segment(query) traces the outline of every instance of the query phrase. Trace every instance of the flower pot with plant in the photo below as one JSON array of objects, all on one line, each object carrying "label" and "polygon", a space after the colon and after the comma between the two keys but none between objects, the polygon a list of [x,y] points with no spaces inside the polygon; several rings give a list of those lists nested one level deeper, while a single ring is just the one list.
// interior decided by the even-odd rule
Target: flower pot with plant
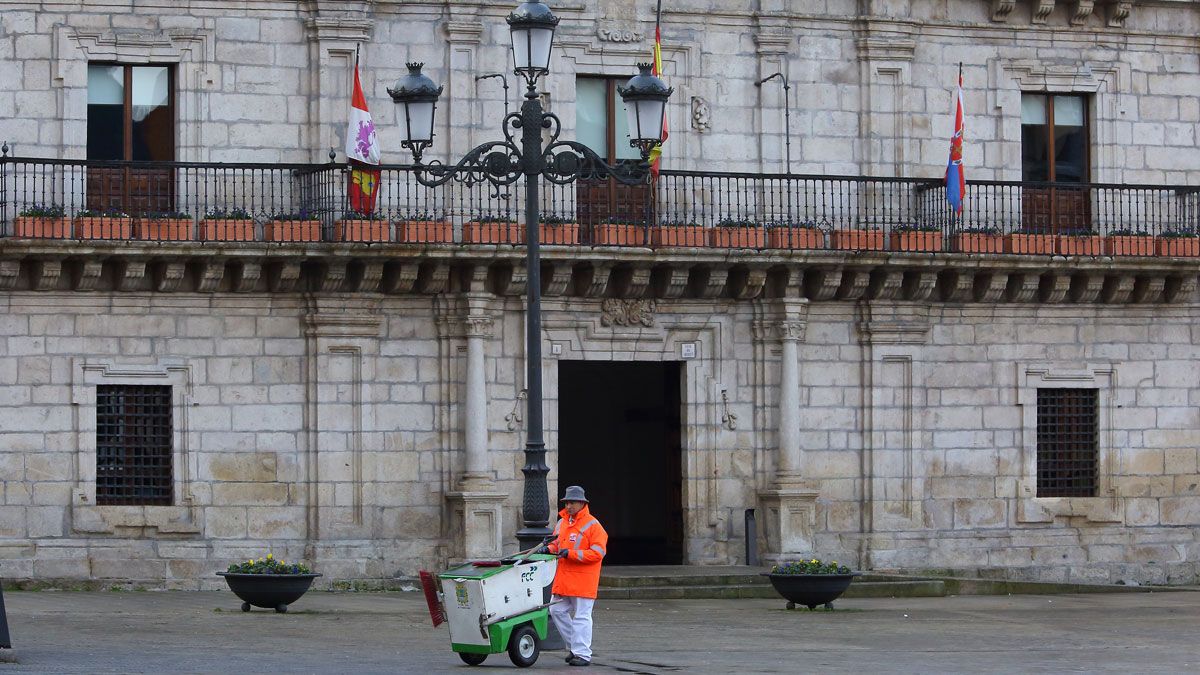
[{"label": "flower pot with plant", "polygon": [[631,222],[627,219],[613,217],[592,226],[591,231],[591,245],[612,246],[642,246],[647,244],[646,226],[641,223]]},{"label": "flower pot with plant", "polygon": [[241,208],[226,209],[217,208],[208,210],[200,224],[200,232],[202,240],[211,241],[255,241],[255,222],[250,213]]},{"label": "flower pot with plant", "polygon": [[1194,228],[1185,227],[1174,229],[1165,230],[1155,238],[1155,254],[1164,257],[1200,257],[1200,233]]},{"label": "flower pot with plant", "polygon": [[1117,229],[1111,231],[1104,239],[1104,251],[1106,255],[1115,256],[1153,256],[1155,252],[1154,239],[1149,233],[1143,230],[1123,229]]},{"label": "flower pot with plant", "polygon": [[339,220],[335,221],[333,231],[333,241],[346,242],[386,242],[390,240],[390,227],[386,218],[377,214],[367,214],[355,211],[345,212]]},{"label": "flower pot with plant", "polygon": [[524,240],[520,233],[519,224],[512,218],[501,216],[495,216],[487,215],[464,223],[462,230],[462,243],[489,244],[517,244]]},{"label": "flower pot with plant", "polygon": [[1056,239],[1055,235],[1040,230],[1018,229],[1004,236],[1004,252],[1016,254],[1027,254],[1050,255],[1056,253]]},{"label": "flower pot with plant", "polygon": [[951,246],[953,251],[965,253],[1000,253],[1004,251],[1004,241],[998,228],[985,226],[967,227],[958,229],[951,237]]},{"label": "flower pot with plant", "polygon": [[75,236],[82,239],[132,239],[133,220],[129,215],[121,211],[113,209],[104,210],[86,209],[77,214],[73,222]]},{"label": "flower pot with plant", "polygon": [[775,221],[767,224],[767,247],[781,249],[820,249],[825,247],[825,232],[813,222],[794,223],[790,221]]},{"label": "flower pot with plant", "polygon": [[289,605],[299,599],[311,586],[314,579],[323,575],[313,572],[303,564],[287,563],[269,554],[265,557],[231,565],[226,571],[216,573],[224,577],[230,588],[243,601],[241,608],[243,612],[249,612],[252,606],[273,609],[278,613],[286,613]]},{"label": "flower pot with plant", "polygon": [[763,248],[766,244],[766,233],[764,227],[750,220],[728,218],[718,221],[715,227],[710,230],[711,246],[719,248]]},{"label": "flower pot with plant", "polygon": [[830,248],[840,250],[883,250],[885,242],[883,231],[873,228],[854,228],[852,229],[833,229],[830,233]]},{"label": "flower pot with plant", "polygon": [[926,252],[941,251],[943,247],[943,238],[940,226],[928,223],[893,225],[889,234],[889,249],[894,251],[911,252]]},{"label": "flower pot with plant", "polygon": [[[578,245],[580,241],[580,229],[578,224],[565,217],[551,214],[541,216],[539,220],[539,243],[551,245]],[[522,231],[522,241],[525,235]]]},{"label": "flower pot with plant", "polygon": [[794,609],[798,605],[814,610],[820,604],[829,610],[833,609],[832,602],[843,594],[855,577],[860,575],[835,561],[826,563],[816,559],[791,562],[785,562],[774,566],[770,573],[762,573],[768,577],[773,587],[787,602],[787,609]]},{"label": "flower pot with plant", "polygon": [[302,211],[298,213],[280,213],[273,216],[271,220],[264,224],[264,237],[265,241],[282,242],[317,242],[322,240],[321,231],[321,221]]},{"label": "flower pot with plant", "polygon": [[148,212],[139,217],[137,225],[137,237],[142,240],[159,241],[170,241],[189,240],[193,239],[193,222],[189,214],[181,212]]},{"label": "flower pot with plant", "polygon": [[1057,236],[1056,245],[1057,253],[1061,255],[1077,255],[1095,256],[1102,255],[1104,250],[1104,239],[1089,229],[1076,229],[1062,232]]},{"label": "flower pot with plant", "polygon": [[[698,223],[687,221],[665,221],[650,228],[650,244],[655,247],[704,247],[709,245],[710,241],[706,229]],[[640,238],[636,241],[640,243]]]},{"label": "flower pot with plant", "polygon": [[430,213],[421,212],[406,215],[395,221],[396,241],[403,243],[446,243],[453,242],[453,227],[450,221],[440,218]]},{"label": "flower pot with plant", "polygon": [[54,204],[39,205],[35,204],[21,210],[13,223],[13,236],[25,238],[66,238],[71,236],[71,223],[65,214],[65,209],[62,205]]}]

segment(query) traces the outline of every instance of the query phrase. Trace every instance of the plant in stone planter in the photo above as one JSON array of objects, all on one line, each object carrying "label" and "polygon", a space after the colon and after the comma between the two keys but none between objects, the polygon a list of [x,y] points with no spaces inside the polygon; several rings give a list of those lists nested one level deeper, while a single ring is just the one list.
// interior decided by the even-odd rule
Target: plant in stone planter
[{"label": "plant in stone planter", "polygon": [[821,249],[825,247],[825,231],[811,220],[798,223],[790,221],[774,221],[766,223],[767,233],[767,247],[781,249]]},{"label": "plant in stone planter", "polygon": [[316,242],[321,241],[321,221],[312,217],[308,212],[302,209],[299,213],[276,213],[264,226],[264,237],[265,241],[288,242]]},{"label": "plant in stone planter", "polygon": [[348,211],[334,223],[333,234],[333,241],[348,242],[385,242],[390,240],[390,227],[386,218],[378,214],[367,214],[355,211]]},{"label": "plant in stone planter", "polygon": [[1004,252],[1018,254],[1034,254],[1053,255],[1056,250],[1056,235],[1037,229],[1022,228],[1004,236]]},{"label": "plant in stone planter", "polygon": [[273,609],[278,613],[285,613],[289,605],[299,599],[310,587],[315,578],[321,576],[302,564],[285,562],[274,558],[272,553],[264,557],[230,565],[226,571],[216,573],[224,577],[230,588],[243,602],[241,608],[243,612],[249,612],[252,606]]},{"label": "plant in stone planter", "polygon": [[138,220],[137,235],[139,239],[155,241],[172,241],[193,239],[193,222],[191,217],[188,213],[170,211],[168,212],[148,212],[141,215]]},{"label": "plant in stone planter", "polygon": [[806,606],[812,611],[818,605],[822,605],[829,610],[833,609],[832,602],[844,593],[858,573],[835,561],[827,563],[814,559],[782,563],[774,566],[770,573],[765,573],[774,588],[787,601],[787,609],[794,609],[798,605]]},{"label": "plant in stone planter", "polygon": [[395,221],[396,235],[396,241],[403,243],[448,243],[453,242],[453,227],[452,223],[431,213],[423,212],[417,212],[404,215]]},{"label": "plant in stone planter", "polygon": [[1061,255],[1083,255],[1094,256],[1103,254],[1103,238],[1097,235],[1095,231],[1088,228],[1080,228],[1061,231],[1057,237],[1056,246],[1057,253]]},{"label": "plant in stone planter", "polygon": [[244,209],[240,208],[227,209],[223,208],[214,208],[207,211],[200,225],[201,239],[208,241],[255,241],[255,222],[252,215]]},{"label": "plant in stone planter", "polygon": [[[662,221],[650,229],[650,244],[655,247],[703,247],[709,245],[709,239],[705,227],[695,222],[682,220]],[[641,244],[641,232],[638,232],[638,237],[635,241]]]},{"label": "plant in stone planter", "polygon": [[[539,221],[539,243],[551,245],[578,245],[580,241],[580,232],[579,225],[571,219],[554,214],[542,215]],[[524,241],[524,232],[521,232],[521,240]]]},{"label": "plant in stone planter", "polygon": [[65,209],[62,205],[54,204],[47,204],[43,205],[35,204],[21,210],[14,222],[14,237],[42,238],[65,238],[71,235],[71,222],[65,215]]},{"label": "plant in stone planter", "polygon": [[84,239],[132,239],[132,219],[127,213],[114,209],[101,210],[97,209],[85,209],[77,214],[73,222],[75,236]]},{"label": "plant in stone planter", "polygon": [[998,253],[1003,252],[1003,239],[998,228],[989,226],[961,227],[951,236],[951,246],[954,251],[966,253]]},{"label": "plant in stone planter", "polygon": [[840,250],[883,250],[885,241],[883,232],[876,227],[861,227],[846,229],[832,229],[830,233],[830,248]]},{"label": "plant in stone planter", "polygon": [[519,226],[515,219],[505,216],[487,214],[463,224],[462,235],[462,243],[491,244],[516,244],[522,241],[519,230]]},{"label": "plant in stone planter", "polygon": [[766,236],[765,229],[757,223],[751,220],[731,218],[726,218],[717,222],[716,226],[710,230],[711,246],[721,248],[763,248],[766,243]]},{"label": "plant in stone planter", "polygon": [[1195,257],[1200,256],[1200,235],[1195,228],[1187,227],[1166,229],[1155,238],[1155,255],[1169,257]]},{"label": "plant in stone planter", "polygon": [[913,223],[893,226],[889,234],[889,249],[894,251],[913,252],[923,252],[940,251],[943,247],[943,239],[940,226],[929,223]]},{"label": "plant in stone planter", "polygon": [[1104,251],[1106,255],[1115,256],[1154,256],[1154,239],[1147,231],[1125,228],[1112,230],[1104,239]]}]

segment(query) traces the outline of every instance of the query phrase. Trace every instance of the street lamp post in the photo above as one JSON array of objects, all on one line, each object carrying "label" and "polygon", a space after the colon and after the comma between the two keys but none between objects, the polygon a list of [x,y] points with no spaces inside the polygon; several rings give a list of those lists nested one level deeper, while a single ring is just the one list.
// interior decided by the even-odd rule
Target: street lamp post
[{"label": "street lamp post", "polygon": [[[420,71],[423,64],[408,64],[409,73],[388,90],[398,108],[403,146],[411,150],[416,166],[414,176],[420,184],[433,188],[454,180],[469,184],[486,180],[498,188],[525,177],[526,261],[527,283],[527,427],[524,468],[523,526],[516,534],[522,548],[534,547],[549,534],[550,508],[546,477],[549,471],[543,437],[539,223],[539,180],[543,178],[557,184],[568,184],[580,178],[612,178],[626,185],[643,184],[649,179],[648,154],[662,142],[663,116],[672,90],[650,72],[650,66],[639,64],[641,72],[619,90],[628,108],[632,146],[641,149],[642,161],[632,166],[612,166],[584,144],[560,139],[561,122],[555,115],[544,112],[536,85],[539,78],[548,73],[554,32],[559,20],[542,1],[523,2],[507,18],[511,34],[515,73],[525,79],[527,89],[520,112],[506,115],[502,130],[506,139],[486,142],[472,149],[453,167],[436,162],[422,164],[422,153],[432,145],[436,101],[442,90]],[[543,146],[542,130],[550,131],[550,141]],[[512,130],[520,130],[519,143]]]}]

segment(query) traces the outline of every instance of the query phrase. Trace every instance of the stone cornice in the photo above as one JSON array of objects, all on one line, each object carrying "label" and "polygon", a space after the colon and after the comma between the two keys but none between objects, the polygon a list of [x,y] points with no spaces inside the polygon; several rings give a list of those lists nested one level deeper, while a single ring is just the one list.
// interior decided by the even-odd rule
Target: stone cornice
[{"label": "stone cornice", "polygon": [[[741,301],[789,297],[816,302],[870,300],[939,303],[1145,304],[1156,303],[1196,304],[1200,259],[939,254],[884,252],[847,252],[828,250],[735,252],[719,249],[660,251],[638,248],[544,247],[542,252],[543,280],[552,280],[560,296]],[[460,290],[464,276],[480,278],[478,291],[496,296],[519,296],[525,293],[524,249],[517,247],[493,247],[329,244],[286,246],[255,244],[100,242],[0,239],[0,291],[207,293],[345,293],[425,296]]]},{"label": "stone cornice", "polygon": [[307,19],[306,23],[312,40],[321,41],[331,40],[336,41],[369,42],[374,25],[374,20],[346,17],[320,17]]}]

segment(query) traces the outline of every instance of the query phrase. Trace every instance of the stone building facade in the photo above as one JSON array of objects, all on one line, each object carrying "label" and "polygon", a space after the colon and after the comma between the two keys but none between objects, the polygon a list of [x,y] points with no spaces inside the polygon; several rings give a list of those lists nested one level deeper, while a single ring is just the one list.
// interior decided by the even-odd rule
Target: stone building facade
[{"label": "stone building facade", "polygon": [[[1200,563],[1200,268],[1193,258],[1037,257],[953,254],[614,249],[547,246],[542,271],[547,434],[552,495],[567,461],[586,485],[592,466],[565,454],[602,430],[588,411],[619,412],[631,435],[661,434],[662,465],[613,453],[594,509],[632,546],[661,547],[653,562],[743,564],[749,551],[771,558],[814,554],[873,569],[948,569],[1047,580],[1195,583]],[[186,588],[210,585],[215,568],[266,552],[311,562],[331,582],[400,579],[453,559],[511,552],[520,518],[524,432],[524,257],[520,246],[51,241],[12,237],[10,208],[0,244],[0,578],[124,580]],[[1085,179],[1096,183],[1194,185],[1200,182],[1200,9],[1192,2],[691,0],[663,3],[665,79],[673,86],[665,169],[936,178],[944,173],[953,89],[961,61],[968,119],[965,162],[971,179],[1020,182],[1028,166],[1033,102],[1060,97],[1084,111]],[[386,162],[406,163],[386,89],[416,60],[444,87],[433,157],[454,157],[499,134],[504,91],[480,74],[508,71],[506,2],[227,2],[198,0],[149,10],[127,2],[7,2],[0,18],[0,138],[16,156],[84,160],[89,143],[89,65],[167,65],[172,72],[173,161],[325,164],[330,147],[342,147],[355,49]],[[582,133],[581,80],[629,76],[651,51],[654,2],[588,0],[551,5],[562,20],[542,100],[564,121],[564,136]],[[171,479],[165,503],[98,504],[98,435],[106,387],[147,386],[169,392]],[[1039,428],[1044,392],[1087,392],[1095,483],[1086,495],[1039,496]],[[611,403],[658,384],[603,368],[629,363],[662,369],[666,393],[639,408]],[[2,201],[20,200],[23,187],[11,174]],[[755,541],[747,543],[748,509],[754,509]]]}]

